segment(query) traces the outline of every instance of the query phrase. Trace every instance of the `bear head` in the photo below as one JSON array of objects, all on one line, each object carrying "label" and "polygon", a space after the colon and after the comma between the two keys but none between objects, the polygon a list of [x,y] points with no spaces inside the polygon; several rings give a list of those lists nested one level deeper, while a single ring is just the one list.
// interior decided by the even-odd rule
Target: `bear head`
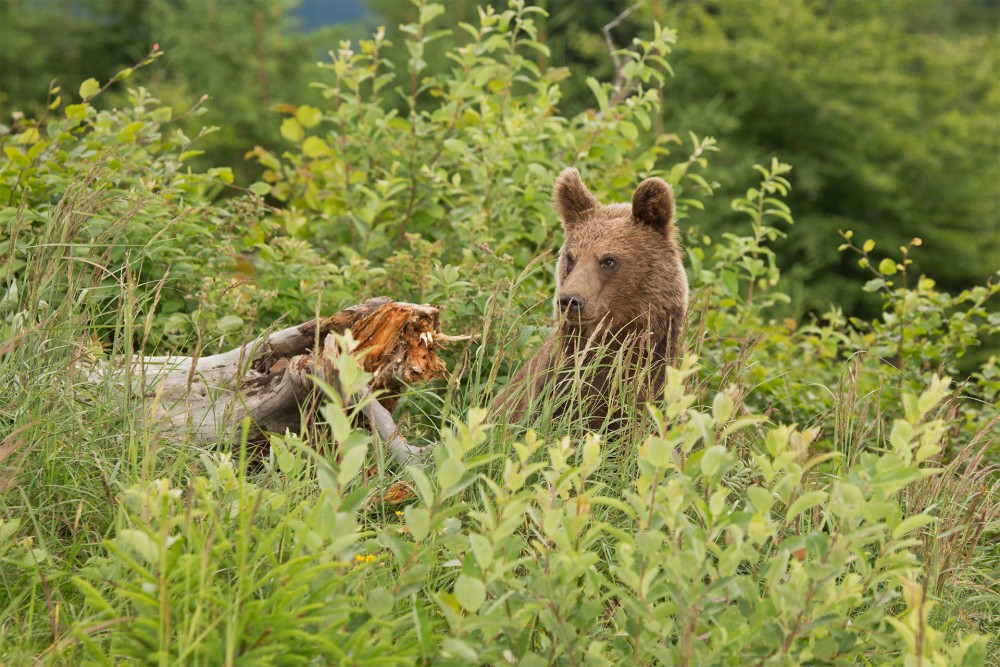
[{"label": "bear head", "polygon": [[676,239],[673,192],[669,184],[658,178],[648,178],[640,183],[628,204],[603,205],[588,191],[576,169],[570,168],[561,172],[554,189],[554,200],[561,217],[565,240],[558,257],[556,305],[561,317],[562,332],[590,337],[599,332],[615,334],[630,333],[647,335],[655,342],[670,342],[670,357],[674,356],[677,338],[687,308],[688,284],[682,261],[682,251]]}]

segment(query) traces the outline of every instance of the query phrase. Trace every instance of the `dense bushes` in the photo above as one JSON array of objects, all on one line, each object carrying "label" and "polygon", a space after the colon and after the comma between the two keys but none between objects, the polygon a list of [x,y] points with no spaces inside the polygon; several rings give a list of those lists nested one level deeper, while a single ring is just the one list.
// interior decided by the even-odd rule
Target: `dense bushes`
[{"label": "dense bushes", "polygon": [[[83,596],[81,615],[62,644],[66,652],[97,660],[108,655],[216,665],[234,659],[285,664],[319,656],[321,662],[409,664],[420,658],[455,664],[718,664],[887,661],[902,654],[943,665],[981,664],[985,644],[969,639],[948,647],[931,627],[932,611],[916,535],[935,518],[925,513],[907,513],[900,492],[942,470],[926,462],[939,450],[944,421],[924,418],[948,392],[947,381],[935,382],[922,396],[907,396],[917,410],[893,427],[890,452],[865,454],[853,465],[811,451],[820,431],[779,426],[748,447],[742,433],[761,424],[761,418],[735,416],[733,399],[720,393],[709,411],[676,408],[696,401],[683,390],[687,370],[670,374],[668,417],[685,416],[668,430],[665,420],[631,457],[639,472],[623,487],[605,479],[614,454],[596,435],[546,444],[532,436],[502,450],[483,452],[488,433],[480,410],[445,432],[434,470],[410,469],[407,478],[415,496],[402,511],[384,511],[381,485],[368,486],[358,479],[368,444],[365,439],[339,438],[340,461],[330,464],[291,436],[276,441],[275,454],[260,477],[274,488],[261,488],[227,455],[204,455],[194,474],[177,487],[163,478],[122,489],[115,533],[71,580]],[[103,641],[91,639],[110,623],[124,623]]]},{"label": "dense bushes", "polygon": [[[987,280],[995,267],[1000,174],[995,156],[1000,148],[996,109],[1000,99],[997,3],[980,0],[898,0],[887,5],[859,7],[854,1],[764,0],[752,3],[687,0],[673,3],[612,0],[590,4],[584,13],[576,0],[544,0],[548,16],[532,14],[544,52],[525,52],[541,71],[559,79],[559,114],[568,117],[599,106],[586,79],[612,80],[614,67],[601,29],[630,9],[609,32],[615,45],[630,46],[633,35],[647,39],[653,19],[676,30],[681,39],[670,59],[676,75],[657,88],[668,102],[650,116],[658,132],[685,129],[717,137],[721,148],[710,175],[728,190],[748,187],[753,164],[777,157],[796,165],[796,188],[789,203],[802,221],[776,250],[785,270],[784,290],[794,297],[784,311],[797,319],[823,313],[834,302],[849,315],[869,318],[878,312],[878,300],[853,288],[861,274],[826,238],[847,226],[892,248],[919,234],[940,254],[962,258],[961,262],[915,264],[954,294]],[[220,129],[199,143],[206,154],[185,160],[199,167],[228,164],[240,186],[259,179],[263,166],[238,158],[256,144],[272,150],[281,137],[277,113],[293,113],[296,104],[326,109],[319,91],[307,85],[316,78],[313,63],[335,45],[338,37],[366,38],[373,13],[357,23],[323,27],[299,25],[294,0],[68,0],[62,3],[6,0],[0,7],[0,133],[18,111],[33,117],[44,108],[44,90],[54,76],[74,90],[87,77],[107,78],[160,43],[170,54],[144,83],[154,96],[178,112],[204,93],[211,97],[206,115],[177,122],[191,136],[203,123]],[[445,81],[455,64],[448,56],[476,39],[458,24],[476,24],[478,9],[505,5],[489,0],[451,0],[428,36],[418,88],[427,77]],[[416,23],[420,3],[376,0],[346,0],[325,5],[368,7],[386,23],[386,44],[379,48],[380,72],[407,62],[412,37],[396,26]],[[414,81],[403,76],[380,88],[382,105],[405,113]],[[710,215],[692,220],[701,232],[716,235],[726,229],[728,200],[707,200]],[[124,93],[115,87],[95,102],[100,110],[128,104]],[[430,87],[417,100],[424,107],[437,105]]]},{"label": "dense bushes", "polygon": [[[822,312],[832,300],[851,314],[876,312],[878,302],[858,293],[844,276],[860,274],[835,253],[828,236],[848,226],[890,248],[905,244],[919,234],[939,254],[963,259],[946,265],[916,257],[916,265],[950,290],[960,291],[988,278],[995,271],[998,246],[996,201],[1000,194],[1000,172],[993,157],[1000,148],[995,110],[1000,100],[995,32],[955,29],[958,4],[901,1],[882,7],[835,1],[823,7],[801,0],[764,0],[758,3],[737,3],[714,12],[711,3],[689,2],[673,4],[662,20],[683,29],[683,44],[674,61],[678,74],[675,94],[688,103],[670,108],[670,120],[726,137],[726,163],[717,178],[723,183],[735,180],[734,168],[745,169],[760,151],[773,151],[796,166],[798,188],[792,202],[803,224],[793,230],[780,255],[796,262],[787,288],[800,295],[791,313]],[[983,6],[982,28],[996,24],[996,9]],[[972,12],[975,3],[962,3]]]},{"label": "dense bushes", "polygon": [[[649,84],[661,77],[675,35],[655,25],[628,69],[634,96],[593,80],[594,111],[560,116],[559,69],[538,70],[528,56],[539,50],[531,9],[514,2],[504,13],[483,12],[448,74],[424,75],[422,56],[442,8],[424,3],[417,23],[403,26],[409,62],[384,61],[385,36],[339,48],[319,76],[326,105],[289,108],[279,128],[287,147],[247,148],[265,169],[263,181],[223,199],[233,180],[226,167],[202,171],[186,166],[198,142],[172,126],[173,113],[136,86],[125,109],[97,112],[90,103],[101,85],[87,81],[73,106],[51,97],[49,113],[5,138],[0,184],[4,294],[0,362],[0,662],[109,663],[114,655],[156,664],[414,663],[457,664],[982,664],[998,617],[996,464],[1000,375],[993,357],[967,377],[956,376],[962,354],[999,329],[993,283],[951,297],[912,269],[912,256],[935,251],[917,240],[889,254],[845,229],[825,242],[859,258],[886,307],[874,321],[847,320],[836,308],[805,325],[774,318],[775,306],[787,301],[774,248],[794,219],[786,201],[795,171],[778,160],[757,168],[758,185],[734,197],[720,238],[687,234],[692,303],[685,364],[669,376],[662,401],[635,432],[597,435],[570,421],[495,425],[481,408],[547,331],[552,280],[543,253],[559,242],[548,189],[562,165],[577,165],[602,199],[624,198],[642,177],[659,174],[676,185],[685,229],[715,189],[708,160],[715,143],[694,137],[672,158],[676,135],[653,135],[660,97]],[[404,429],[440,442],[428,467],[397,470],[333,399],[322,408],[330,443],[277,433],[264,460],[164,441],[141,399],[80,375],[81,364],[144,352],[202,352],[236,344],[281,317],[300,321],[376,293],[442,304],[448,331],[478,336],[451,356],[452,380],[406,396],[399,410]],[[349,391],[366,380],[344,357],[340,384]],[[403,112],[379,103],[397,87],[408,102]]]}]

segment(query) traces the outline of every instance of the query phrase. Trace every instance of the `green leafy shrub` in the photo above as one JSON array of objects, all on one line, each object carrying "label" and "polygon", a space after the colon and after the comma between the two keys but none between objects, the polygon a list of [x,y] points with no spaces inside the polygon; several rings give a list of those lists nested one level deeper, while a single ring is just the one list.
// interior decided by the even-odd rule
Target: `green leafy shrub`
[{"label": "green leafy shrub", "polygon": [[[935,521],[931,513],[906,513],[899,493],[942,470],[929,461],[941,448],[947,424],[927,416],[949,392],[947,379],[934,381],[922,395],[904,397],[912,412],[894,424],[886,452],[865,454],[851,466],[835,454],[814,452],[819,431],[782,425],[763,428],[761,417],[736,417],[732,398],[719,393],[708,412],[695,407],[683,379],[693,371],[691,357],[683,369],[669,373],[667,413],[657,414],[658,428],[633,454],[639,473],[621,488],[603,481],[617,464],[606,457],[599,436],[545,443],[531,433],[500,455],[501,476],[482,474],[498,453],[481,453],[489,434],[483,411],[446,430],[432,470],[408,469],[414,497],[403,511],[383,512],[370,505],[381,493],[359,476],[371,442],[352,430],[339,400],[324,407],[339,453],[336,461],[323,461],[293,437],[278,438],[262,480],[280,479],[284,491],[260,489],[228,455],[208,457],[177,488],[164,478],[124,490],[114,534],[73,580],[84,596],[84,610],[58,648],[64,658],[128,655],[140,661],[209,664],[246,660],[288,665],[316,656],[322,661],[407,663],[420,659],[446,663],[597,664],[853,663],[862,657],[880,664],[900,658],[944,665],[982,664],[985,643],[972,637],[950,646],[928,621],[934,605],[920,581],[919,532]],[[344,369],[341,379],[360,389],[367,378],[356,369]]]},{"label": "green leafy shrub", "polygon": [[[223,166],[197,172],[186,164],[200,153],[196,144],[211,128],[189,138],[175,123],[179,119],[141,86],[128,91],[129,107],[98,112],[90,102],[113,83],[127,78],[162,54],[156,50],[135,66],[121,72],[103,86],[91,78],[80,87],[81,103],[63,106],[61,89],[53,87],[47,114],[36,120],[23,122],[19,133],[4,137],[6,160],[0,168],[0,251],[6,260],[1,276],[8,290],[0,309],[8,317],[43,303],[54,307],[78,288],[80,301],[102,315],[105,326],[114,323],[123,285],[134,285],[140,310],[148,317],[141,346],[214,350],[242,342],[258,319],[268,323],[286,316],[302,321],[313,315],[316,301],[325,289],[339,304],[350,299],[369,274],[365,262],[334,267],[307,245],[288,238],[273,238],[274,224],[260,198],[249,196],[220,200],[223,191],[234,188],[232,169]],[[59,257],[74,257],[78,267],[91,266],[93,275],[68,284],[64,275],[53,274],[40,281],[29,281],[28,264],[51,265]],[[185,116],[203,112],[198,103]],[[106,343],[114,334],[104,333]]]},{"label": "green leafy shrub", "polygon": [[[441,664],[983,664],[1000,605],[995,588],[1000,504],[996,499],[999,370],[994,358],[952,383],[966,350],[997,332],[994,284],[947,296],[922,276],[898,283],[916,245],[887,260],[843,237],[876,273],[868,287],[885,295],[885,311],[874,322],[848,321],[837,309],[802,325],[775,314],[788,299],[775,249],[793,218],[786,202],[794,172],[778,159],[758,168],[760,183],[734,199],[720,239],[687,232],[693,294],[685,365],[672,371],[644,426],[622,434],[589,433],[570,417],[531,429],[493,421],[482,407],[549,331],[552,278],[534,258],[559,242],[546,190],[562,165],[579,165],[602,199],[621,198],[646,174],[665,175],[677,188],[685,217],[716,187],[704,173],[713,140],[692,138],[689,157],[671,165],[666,138],[649,135],[660,100],[651,87],[674,35],[656,26],[629,68],[638,92],[630,97],[594,81],[595,111],[560,117],[558,68],[538,71],[527,56],[537,49],[530,6],[480,14],[450,73],[422,77],[422,51],[432,40],[440,6],[423,3],[418,22],[405,26],[409,63],[383,61],[384,37],[337,50],[324,87],[331,108],[300,106],[281,123],[291,148],[249,152],[271,173],[229,199],[229,172],[185,167],[194,144],[142,88],[133,89],[129,108],[98,112],[89,103],[101,84],[85,83],[80,104],[26,123],[2,141],[8,160],[0,169],[3,269],[0,411],[0,662],[108,664],[117,658],[160,664],[430,663]],[[325,426],[308,444],[297,434],[275,434],[265,459],[167,441],[145,417],[148,403],[79,372],[108,342],[116,359],[148,349],[195,352],[234,345],[281,318],[302,320],[376,293],[442,304],[449,331],[479,336],[454,354],[448,386],[410,392],[400,424],[438,442],[428,466],[397,470],[332,392],[318,414]],[[338,365],[347,396],[368,380],[346,353]],[[385,99],[400,89],[403,113]]]},{"label": "green leafy shrub", "polygon": [[[534,56],[547,50],[538,38],[534,17],[542,10],[515,1],[506,11],[480,10],[478,25],[461,24],[465,42],[447,54],[452,70],[443,74],[426,73],[425,50],[451,30],[433,28],[444,12],[444,6],[420,1],[416,22],[401,27],[409,57],[405,63],[388,62],[382,55],[389,45],[382,30],[355,46],[346,42],[330,54],[332,62],[321,65],[328,79],[317,84],[329,104],[325,109],[302,105],[281,122],[282,132],[293,148],[279,154],[259,148],[249,154],[267,169],[257,191],[267,192],[284,207],[279,215],[289,235],[309,240],[339,261],[372,260],[387,269],[386,280],[398,298],[434,299],[443,306],[450,325],[461,331],[482,329],[481,306],[467,308],[470,297],[492,292],[500,279],[512,277],[508,254],[518,268],[552,247],[557,230],[547,193],[558,172],[568,163],[594,175],[599,197],[632,189],[639,174],[659,174],[671,179],[678,189],[683,211],[712,187],[696,173],[713,142],[694,139],[695,156],[668,170],[660,166],[677,138],[665,135],[649,142],[649,132],[660,104],[656,87],[668,69],[664,59],[675,39],[673,32],[655,25],[652,39],[635,41],[637,56],[625,70],[624,88],[637,89],[632,97],[591,79],[598,109],[568,119],[559,114],[560,82],[567,74],[563,68],[540,69]],[[526,304],[546,298],[535,279],[524,285]]]},{"label": "green leafy shrub", "polygon": [[[987,280],[995,270],[997,252],[996,209],[1000,168],[992,157],[998,151],[995,109],[999,99],[997,36],[986,28],[996,24],[996,6],[969,2],[961,8],[940,3],[902,2],[879,8],[838,1],[821,7],[801,0],[766,0],[722,6],[693,2],[651,7],[646,11],[679,31],[681,39],[671,61],[680,75],[670,92],[679,102],[664,109],[667,126],[677,124],[720,137],[725,148],[713,171],[714,179],[733,186],[747,182],[747,169],[764,155],[776,154],[796,167],[796,189],[790,202],[800,221],[777,251],[788,271],[784,288],[796,298],[787,310],[797,317],[809,312],[823,313],[833,301],[849,313],[869,317],[878,313],[879,300],[853,287],[863,274],[836,253],[828,237],[848,227],[888,248],[906,244],[914,235],[924,238],[934,255],[911,257],[920,269],[954,294]],[[714,235],[724,231],[715,201],[714,214],[698,226]],[[958,15],[965,10],[968,23],[962,28]],[[942,263],[940,256],[962,259]]]}]

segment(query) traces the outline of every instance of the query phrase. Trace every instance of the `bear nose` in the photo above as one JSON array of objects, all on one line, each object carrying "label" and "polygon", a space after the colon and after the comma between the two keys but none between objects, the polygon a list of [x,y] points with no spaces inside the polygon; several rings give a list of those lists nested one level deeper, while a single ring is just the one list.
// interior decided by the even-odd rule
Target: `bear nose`
[{"label": "bear nose", "polygon": [[585,300],[581,296],[574,294],[566,294],[559,297],[560,309],[564,312],[570,311],[575,312],[581,310],[585,304]]}]

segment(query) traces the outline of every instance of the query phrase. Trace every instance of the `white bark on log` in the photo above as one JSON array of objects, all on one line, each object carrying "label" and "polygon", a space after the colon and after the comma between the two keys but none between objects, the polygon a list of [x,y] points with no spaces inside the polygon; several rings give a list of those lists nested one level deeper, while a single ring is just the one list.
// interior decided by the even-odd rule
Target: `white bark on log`
[{"label": "white bark on log", "polygon": [[[241,424],[249,416],[251,424],[249,442],[266,443],[268,433],[301,432],[310,416],[303,412],[315,395],[311,375],[316,374],[317,361],[324,375],[330,370],[332,359],[320,359],[314,350],[324,351],[330,332],[342,333],[350,327],[365,354],[364,367],[375,376],[367,392],[384,389],[399,391],[404,384],[445,374],[444,364],[433,350],[442,343],[466,338],[441,335],[437,307],[396,302],[380,296],[331,316],[278,331],[225,353],[198,358],[178,356],[137,357],[129,367],[94,367],[87,376],[91,383],[115,382],[122,391],[136,392],[148,427],[158,429],[163,437],[175,442],[226,443],[237,447],[242,439]],[[390,412],[377,400],[362,403],[362,412],[398,462],[405,465],[417,462],[431,448],[410,446],[397,431]]]},{"label": "white bark on log", "polygon": [[362,403],[362,411],[374,430],[387,445],[393,458],[401,465],[422,465],[433,446],[418,447],[409,444],[407,440],[400,434],[389,412],[377,400],[373,399],[366,403]]}]

